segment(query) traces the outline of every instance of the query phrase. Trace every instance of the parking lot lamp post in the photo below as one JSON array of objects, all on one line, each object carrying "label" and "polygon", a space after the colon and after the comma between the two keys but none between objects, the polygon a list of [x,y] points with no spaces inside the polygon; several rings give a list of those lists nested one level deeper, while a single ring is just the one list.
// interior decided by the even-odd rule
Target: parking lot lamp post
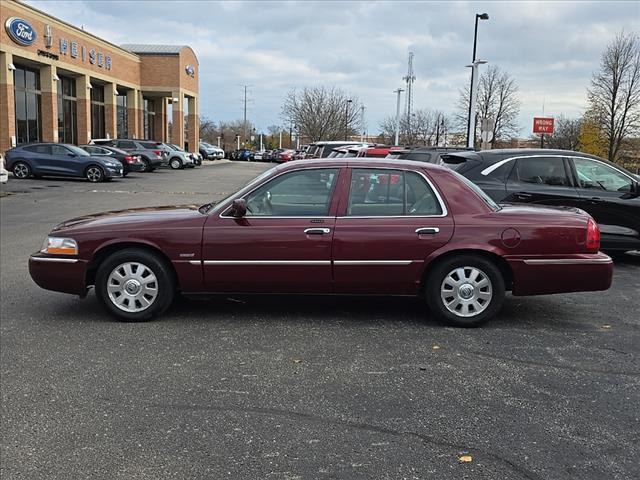
[{"label": "parking lot lamp post", "polygon": [[220,148],[220,142],[221,138],[219,135],[217,138],[217,147]]},{"label": "parking lot lamp post", "polygon": [[485,60],[476,60],[470,65],[466,66],[472,68],[472,75],[473,83],[472,83],[470,103],[474,108],[470,111],[467,140],[467,147],[471,148],[475,148],[475,136],[476,114],[476,110],[475,105],[477,101],[477,94],[479,78],[478,66],[488,62]]},{"label": "parking lot lamp post", "polygon": [[[472,68],[470,99],[468,114],[467,144],[468,147],[474,147],[475,143],[475,118],[472,124],[472,111],[475,111],[475,104],[473,101],[474,93],[474,85],[478,85],[474,77],[477,72],[477,68],[475,69]],[[488,20],[489,16],[486,12],[481,14],[476,14],[475,19],[474,41],[472,63],[476,63],[477,32],[478,28],[478,20]]]},{"label": "parking lot lamp post", "polygon": [[352,101],[353,100],[349,99],[346,101],[345,116],[345,141],[348,141],[348,116],[349,106]]},{"label": "parking lot lamp post", "polygon": [[400,100],[401,94],[404,90],[399,88],[393,92],[398,94],[397,95],[397,106],[396,110],[395,129],[395,140],[394,145],[399,145],[400,118]]}]

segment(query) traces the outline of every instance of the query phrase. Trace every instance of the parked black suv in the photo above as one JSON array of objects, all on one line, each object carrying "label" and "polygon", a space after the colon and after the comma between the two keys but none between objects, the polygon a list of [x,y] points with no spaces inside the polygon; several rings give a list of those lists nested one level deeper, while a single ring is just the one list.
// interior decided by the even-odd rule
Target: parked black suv
[{"label": "parked black suv", "polygon": [[405,159],[425,162],[435,164],[441,164],[440,159],[442,155],[449,153],[461,151],[473,151],[473,148],[447,147],[416,147],[414,148],[408,147],[401,149],[392,149],[386,157],[389,158]]},{"label": "parked black suv", "polygon": [[455,152],[442,156],[443,164],[455,170],[475,183],[498,203],[515,203],[519,202],[548,205],[577,207],[587,212],[600,224],[602,250],[623,251],[640,249],[640,183],[635,176],[621,167],[598,157],[572,151],[537,149],[512,149],[483,151]]}]

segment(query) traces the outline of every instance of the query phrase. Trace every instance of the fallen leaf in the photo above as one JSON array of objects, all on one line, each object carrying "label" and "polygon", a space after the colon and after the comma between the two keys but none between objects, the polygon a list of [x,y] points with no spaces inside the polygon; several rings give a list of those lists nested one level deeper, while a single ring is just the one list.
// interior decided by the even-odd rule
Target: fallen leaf
[{"label": "fallen leaf", "polygon": [[298,359],[294,359],[293,362],[296,363],[301,363],[302,360]]},{"label": "fallen leaf", "polygon": [[465,463],[472,462],[473,459],[471,455],[462,455],[458,457],[458,459],[460,463]]},{"label": "fallen leaf", "polygon": [[438,345],[433,345],[432,350],[439,350],[441,347]]},{"label": "fallen leaf", "polygon": [[606,325],[602,325],[601,328],[604,329],[610,329],[612,328],[611,325],[605,324]]}]

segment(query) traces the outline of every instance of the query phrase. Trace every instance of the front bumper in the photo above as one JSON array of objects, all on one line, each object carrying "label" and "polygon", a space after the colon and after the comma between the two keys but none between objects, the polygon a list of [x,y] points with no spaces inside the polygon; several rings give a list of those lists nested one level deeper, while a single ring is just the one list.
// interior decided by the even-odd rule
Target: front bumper
[{"label": "front bumper", "polygon": [[124,170],[122,165],[115,167],[113,167],[105,166],[103,170],[104,170],[105,176],[107,178],[119,178],[123,176],[123,172]]},{"label": "front bumper", "polygon": [[613,275],[613,262],[610,257],[602,253],[596,254],[580,254],[565,256],[516,258],[510,257],[506,258],[513,272],[513,295],[532,295],[609,290]]},{"label": "front bumper", "polygon": [[45,289],[60,292],[84,296],[87,290],[85,281],[86,277],[87,261],[76,258],[64,258],[45,255],[39,253],[35,253],[29,259],[29,273],[36,284]]}]

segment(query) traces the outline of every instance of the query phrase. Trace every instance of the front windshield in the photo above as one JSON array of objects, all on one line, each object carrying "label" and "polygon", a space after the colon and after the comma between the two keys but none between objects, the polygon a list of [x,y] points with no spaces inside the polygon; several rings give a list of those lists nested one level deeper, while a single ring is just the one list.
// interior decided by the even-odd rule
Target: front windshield
[{"label": "front windshield", "polygon": [[90,156],[90,154],[84,150],[76,146],[72,145],[66,145],[66,147],[74,153],[79,156]]},{"label": "front windshield", "polygon": [[213,202],[210,204],[206,204],[200,207],[202,212],[204,206],[211,205],[216,205],[220,206],[230,199],[241,198],[244,194],[246,192],[252,189],[255,185],[259,183],[264,179],[270,176],[274,170],[278,169],[280,166],[274,166],[253,179],[245,186],[239,190],[228,195],[218,201]]}]

